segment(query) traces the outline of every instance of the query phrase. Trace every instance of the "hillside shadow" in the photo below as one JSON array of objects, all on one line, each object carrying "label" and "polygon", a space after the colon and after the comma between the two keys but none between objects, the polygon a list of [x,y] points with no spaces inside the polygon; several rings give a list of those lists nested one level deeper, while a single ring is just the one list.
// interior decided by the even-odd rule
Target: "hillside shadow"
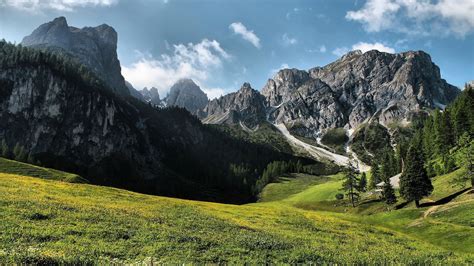
[{"label": "hillside shadow", "polygon": [[471,189],[470,187],[469,187],[445,197],[434,202],[430,202],[422,203],[421,202],[420,207],[427,207],[441,205],[448,203],[458,196]]}]

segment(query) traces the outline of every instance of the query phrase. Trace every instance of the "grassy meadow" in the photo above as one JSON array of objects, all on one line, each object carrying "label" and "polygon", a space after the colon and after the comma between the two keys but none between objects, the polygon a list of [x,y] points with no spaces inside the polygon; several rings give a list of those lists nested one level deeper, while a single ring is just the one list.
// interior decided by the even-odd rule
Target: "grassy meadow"
[{"label": "grassy meadow", "polygon": [[[0,173],[0,263],[36,264],[41,263],[188,263],[318,263],[371,264],[375,263],[432,264],[474,264],[472,216],[469,212],[472,207],[473,194],[463,194],[445,206],[432,211],[425,217],[426,213],[431,207],[416,209],[411,205],[403,209],[376,213],[372,215],[361,215],[335,199],[334,194],[338,192],[341,175],[327,176],[313,176],[294,174],[266,187],[259,202],[245,205],[233,205],[193,201],[146,195],[113,188],[66,182],[62,180],[42,179],[15,173]],[[448,176],[440,176],[433,182],[447,182]],[[373,202],[373,209],[380,208],[381,202]],[[326,211],[332,206],[337,211]]]}]

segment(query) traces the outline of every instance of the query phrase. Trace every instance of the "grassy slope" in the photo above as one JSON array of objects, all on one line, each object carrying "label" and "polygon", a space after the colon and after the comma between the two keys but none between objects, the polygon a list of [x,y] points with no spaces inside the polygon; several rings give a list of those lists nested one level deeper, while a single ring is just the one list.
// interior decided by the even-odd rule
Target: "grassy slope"
[{"label": "grassy slope", "polygon": [[[300,188],[301,192],[290,195],[282,201],[300,208],[312,210],[323,210],[332,211],[328,214],[342,219],[365,224],[371,224],[375,226],[380,226],[406,234],[421,240],[429,242],[448,250],[466,253],[474,252],[474,212],[470,211],[474,208],[474,194],[465,193],[443,205],[423,207],[417,210],[412,203],[403,209],[386,212],[387,207],[383,202],[371,200],[373,196],[368,198],[355,209],[347,206],[349,204],[333,199],[341,185],[340,176],[331,176],[326,183],[318,185],[309,185],[305,188]],[[435,177],[433,181],[434,190],[431,196],[421,201],[427,203],[443,199],[467,187],[467,183],[463,186],[453,185],[452,180],[465,173],[463,168],[446,175]],[[262,201],[273,196],[270,191],[278,191],[279,182],[269,190],[265,188]],[[293,180],[283,185],[292,187],[292,183],[299,184],[297,180]],[[368,214],[372,215],[355,215],[353,214]]]},{"label": "grassy slope", "polygon": [[[50,262],[108,262],[112,261],[145,262],[250,262],[256,263],[273,262],[311,262],[368,263],[398,262],[403,263],[474,263],[474,258],[466,253],[472,249],[472,232],[464,224],[470,224],[469,216],[463,219],[466,211],[464,203],[426,218],[421,225],[429,229],[425,235],[418,233],[420,226],[409,230],[402,228],[417,220],[426,208],[419,210],[410,209],[368,216],[319,211],[307,211],[292,206],[302,203],[333,202],[335,185],[340,183],[339,176],[321,177],[299,176],[268,187],[262,203],[239,206],[183,200],[139,194],[118,189],[82,184],[74,184],[10,174],[0,173],[0,258],[0,262],[20,262],[27,263]],[[442,227],[435,223],[423,224],[431,219],[437,222],[457,223],[463,231]],[[429,238],[429,230],[444,231],[446,236],[441,244],[436,238]],[[462,217],[455,221],[449,220],[454,216]],[[456,246],[448,247],[456,242]]]},{"label": "grassy slope", "polygon": [[88,183],[87,180],[77,175],[48,168],[45,168],[29,164],[7,159],[0,157],[0,172],[4,173],[17,174],[46,179],[56,180],[74,183]]}]

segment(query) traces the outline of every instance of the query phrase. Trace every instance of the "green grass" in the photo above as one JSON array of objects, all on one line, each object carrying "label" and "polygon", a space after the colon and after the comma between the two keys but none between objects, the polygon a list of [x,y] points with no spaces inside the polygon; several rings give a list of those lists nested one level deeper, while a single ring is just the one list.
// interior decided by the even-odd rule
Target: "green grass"
[{"label": "green grass", "polygon": [[279,178],[273,183],[268,184],[261,193],[259,197],[259,202],[265,202],[283,200],[304,190],[311,186],[327,182],[330,178],[326,176],[317,176],[299,173],[298,174],[291,174]]},{"label": "green grass", "polygon": [[[323,211],[335,202],[334,194],[339,193],[341,175],[325,176],[318,177],[299,174],[281,178],[278,183],[269,185],[262,193],[261,202],[242,206],[184,200],[140,194],[114,188],[63,182],[0,172],[0,263],[10,264],[93,263],[101,264],[122,263],[250,263],[255,264],[278,263],[397,264],[474,264],[473,247],[472,214],[468,214],[472,207],[472,194],[463,195],[456,205],[447,206],[424,219],[419,219],[428,208],[416,209],[410,207],[402,210],[365,215],[344,212],[347,206],[338,206],[340,213]],[[299,208],[299,204],[307,204],[310,208]],[[443,176],[438,182],[448,178]]]},{"label": "green grass", "polygon": [[336,174],[338,175],[329,176],[327,182],[323,183],[319,185],[311,186],[303,191],[289,197],[285,200],[294,204],[298,206],[309,206],[312,204],[316,204],[323,201],[334,201],[337,193],[342,193],[341,189],[342,185],[342,174]]},{"label": "green grass", "polygon": [[22,175],[47,179],[63,181],[73,183],[88,183],[88,181],[78,175],[47,168],[37,166],[8,159],[0,157],[0,173],[18,174]]}]

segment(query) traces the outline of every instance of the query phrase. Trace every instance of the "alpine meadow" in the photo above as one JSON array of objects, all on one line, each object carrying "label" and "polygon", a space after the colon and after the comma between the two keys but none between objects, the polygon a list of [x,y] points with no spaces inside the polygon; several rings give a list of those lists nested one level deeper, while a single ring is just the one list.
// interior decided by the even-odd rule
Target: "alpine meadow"
[{"label": "alpine meadow", "polygon": [[318,265],[474,265],[474,39],[474,1],[442,0],[334,0],[193,1],[183,0],[132,1],[126,0],[0,0],[0,265],[153,265],[157,264]]}]

